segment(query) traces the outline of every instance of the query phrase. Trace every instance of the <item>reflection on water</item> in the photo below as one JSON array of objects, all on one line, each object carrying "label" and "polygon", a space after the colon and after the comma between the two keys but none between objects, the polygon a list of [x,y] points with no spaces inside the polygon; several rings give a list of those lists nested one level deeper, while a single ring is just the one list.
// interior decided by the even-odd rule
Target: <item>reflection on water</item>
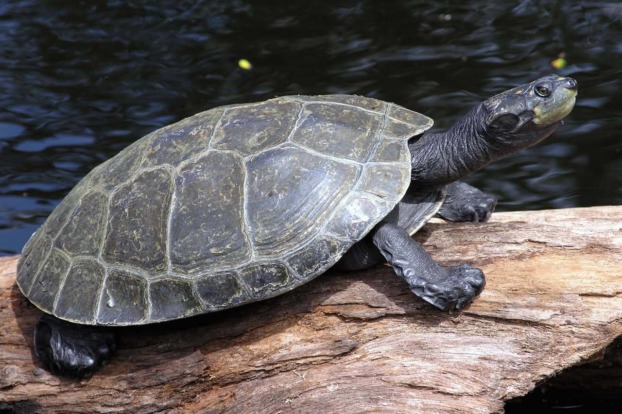
[{"label": "reflection on water", "polygon": [[[70,188],[92,168],[151,130],[202,110],[224,104],[259,100],[286,94],[356,93],[395,102],[435,117],[438,127],[447,127],[476,102],[499,91],[554,71],[577,78],[580,84],[579,102],[573,114],[551,139],[537,147],[494,164],[469,180],[500,197],[500,210],[520,210],[622,203],[622,145],[619,141],[622,128],[622,6],[614,2],[507,1],[344,1],[330,7],[302,1],[102,1],[27,0],[2,2],[0,12],[0,254],[14,254]],[[569,65],[559,70],[551,69],[550,62],[563,52]],[[250,72],[239,68],[236,62],[243,57],[254,65]]]}]

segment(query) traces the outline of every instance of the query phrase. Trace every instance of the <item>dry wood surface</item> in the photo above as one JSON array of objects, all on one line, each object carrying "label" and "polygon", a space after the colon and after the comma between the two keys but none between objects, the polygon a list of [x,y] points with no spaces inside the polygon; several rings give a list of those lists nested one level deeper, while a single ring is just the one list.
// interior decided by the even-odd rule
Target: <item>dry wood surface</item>
[{"label": "dry wood surface", "polygon": [[622,333],[622,206],[549,211],[496,213],[488,224],[431,222],[416,236],[440,263],[453,265],[466,261],[484,269],[488,283],[482,296],[465,312],[451,315],[438,312],[412,295],[386,265],[362,272],[346,273],[329,272],[285,296],[219,313],[164,324],[118,330],[119,348],[113,360],[92,378],[80,381],[58,378],[44,371],[34,359],[31,344],[34,325],[41,313],[24,298],[15,284],[16,257],[0,258],[0,412],[179,413],[502,413],[505,400],[528,393],[535,385],[569,367],[579,365],[599,354]]}]

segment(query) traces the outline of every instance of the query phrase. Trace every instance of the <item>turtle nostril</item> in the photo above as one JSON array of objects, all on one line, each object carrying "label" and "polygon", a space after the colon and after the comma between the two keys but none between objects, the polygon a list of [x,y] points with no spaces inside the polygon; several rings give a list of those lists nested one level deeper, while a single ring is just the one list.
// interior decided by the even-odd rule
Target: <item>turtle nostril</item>
[{"label": "turtle nostril", "polygon": [[577,82],[575,79],[571,78],[566,78],[564,84],[565,87],[572,90],[577,89]]}]

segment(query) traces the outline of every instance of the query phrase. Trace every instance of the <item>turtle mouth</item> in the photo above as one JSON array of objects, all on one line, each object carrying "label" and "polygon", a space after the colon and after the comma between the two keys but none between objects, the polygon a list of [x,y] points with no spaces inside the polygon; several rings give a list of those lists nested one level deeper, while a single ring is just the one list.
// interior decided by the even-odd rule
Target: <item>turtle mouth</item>
[{"label": "turtle mouth", "polygon": [[577,91],[576,89],[558,88],[549,99],[548,101],[542,103],[534,108],[535,117],[533,121],[536,125],[547,126],[560,121],[568,115],[572,110],[576,102]]}]

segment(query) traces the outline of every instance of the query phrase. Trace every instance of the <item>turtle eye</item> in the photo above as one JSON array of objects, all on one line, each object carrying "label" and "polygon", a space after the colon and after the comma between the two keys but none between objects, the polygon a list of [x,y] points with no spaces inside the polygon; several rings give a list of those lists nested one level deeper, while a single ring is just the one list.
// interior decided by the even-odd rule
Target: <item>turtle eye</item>
[{"label": "turtle eye", "polygon": [[537,85],[535,88],[535,92],[538,96],[542,97],[546,97],[550,96],[551,92],[551,91],[548,86],[542,85]]}]

